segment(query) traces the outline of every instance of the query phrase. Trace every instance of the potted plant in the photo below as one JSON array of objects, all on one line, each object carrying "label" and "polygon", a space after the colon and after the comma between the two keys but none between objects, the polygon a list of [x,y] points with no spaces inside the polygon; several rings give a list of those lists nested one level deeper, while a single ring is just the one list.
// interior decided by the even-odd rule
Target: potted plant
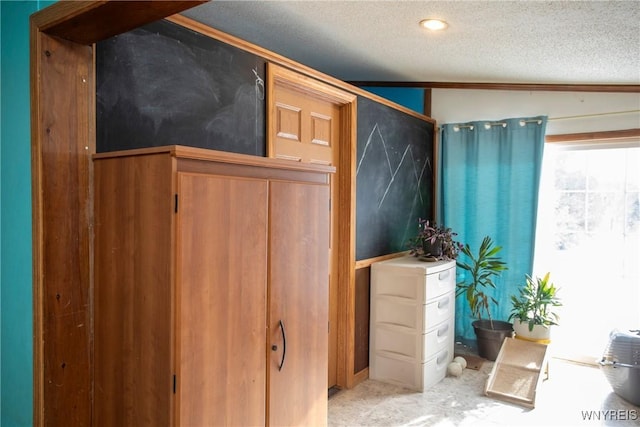
[{"label": "potted plant", "polygon": [[447,260],[455,260],[462,248],[462,244],[453,239],[457,234],[450,228],[439,225],[435,223],[431,224],[429,220],[419,219],[418,222],[419,234],[414,238],[409,240],[410,254],[416,256],[428,261]]},{"label": "potted plant", "polygon": [[513,319],[514,329],[517,337],[538,342],[548,343],[550,338],[550,330],[552,325],[557,325],[558,319],[557,313],[553,311],[553,308],[563,306],[557,295],[558,288],[549,280],[550,274],[548,271],[543,278],[537,277],[534,280],[531,276],[526,275],[526,284],[520,288],[518,295],[511,295],[512,307],[509,320]]},{"label": "potted plant", "polygon": [[503,271],[508,269],[506,265],[497,255],[503,247],[495,245],[490,236],[485,236],[476,255],[472,251],[468,243],[460,251],[469,258],[469,262],[457,262],[458,267],[468,272],[469,278],[465,281],[457,283],[456,297],[464,295],[469,305],[472,315],[476,320],[471,323],[477,338],[479,356],[492,361],[496,359],[505,337],[513,337],[513,325],[509,322],[494,320],[491,315],[490,304],[498,305],[498,301],[487,294],[487,290],[496,288],[494,280]]}]

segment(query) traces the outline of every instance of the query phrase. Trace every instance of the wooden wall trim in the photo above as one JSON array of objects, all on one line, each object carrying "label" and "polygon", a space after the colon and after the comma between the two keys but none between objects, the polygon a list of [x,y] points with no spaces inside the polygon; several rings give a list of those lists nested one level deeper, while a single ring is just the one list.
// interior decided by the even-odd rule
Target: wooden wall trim
[{"label": "wooden wall trim", "polygon": [[431,117],[432,107],[432,91],[429,87],[424,89],[423,100],[423,112],[425,116]]},{"label": "wooden wall trim", "polygon": [[91,218],[92,214],[91,193],[91,166],[90,153],[94,151],[94,116],[95,94],[92,48],[37,32],[32,62],[39,79],[32,83],[31,92],[33,97],[32,126],[33,245],[34,259],[33,271],[34,291],[34,323],[37,334],[34,339],[34,377],[39,389],[34,390],[34,396],[43,400],[45,405],[34,405],[36,425],[45,422],[54,425],[89,425],[91,421],[92,360],[91,341]]},{"label": "wooden wall trim", "polygon": [[361,260],[356,261],[355,266],[356,269],[365,268],[370,266],[374,263],[403,256],[407,255],[410,251],[404,251],[396,253],[384,255],[372,258]]},{"label": "wooden wall trim", "polygon": [[584,141],[603,140],[614,142],[618,142],[620,140],[634,138],[640,138],[640,128],[635,128],[631,129],[610,131],[601,131],[578,133],[567,134],[545,135],[545,143],[559,143]]},{"label": "wooden wall trim", "polygon": [[338,225],[338,258],[340,263],[338,267],[338,298],[344,301],[345,310],[338,310],[338,383],[348,388],[354,387],[353,372],[355,346],[353,340],[355,328],[356,275],[355,271],[356,247],[356,166],[357,154],[357,132],[356,125],[358,112],[357,99],[341,107],[343,135],[348,135],[348,139],[352,142],[349,146],[344,146],[339,156],[339,163],[338,168],[345,172],[338,174],[339,198],[335,203],[340,211],[340,221]]},{"label": "wooden wall trim", "polygon": [[406,87],[436,89],[461,89],[484,90],[509,90],[532,91],[556,91],[579,92],[596,92],[619,93],[640,93],[640,85],[634,84],[540,84],[514,83],[448,82],[408,82],[386,81],[349,81],[348,83],[355,86],[390,87]]},{"label": "wooden wall trim", "polygon": [[341,220],[337,226],[339,244],[337,249],[339,262],[338,269],[338,299],[344,303],[338,310],[338,346],[337,375],[338,385],[342,387],[351,388],[355,385],[353,373],[355,345],[354,341],[355,325],[355,302],[356,296],[355,257],[356,233],[355,229],[356,213],[356,171],[357,149],[357,102],[350,102],[342,107],[341,116],[343,129],[341,141],[344,145],[340,147],[338,170],[342,172],[338,174],[339,200],[335,201]]},{"label": "wooden wall trim", "polygon": [[32,259],[33,337],[33,418],[34,426],[42,426],[44,418],[44,374],[43,363],[44,357],[43,322],[43,314],[44,306],[42,285],[43,281],[42,265],[43,261],[43,228],[42,219],[43,203],[42,184],[41,145],[39,136],[41,132],[40,112],[41,108],[40,103],[39,79],[41,66],[37,52],[41,52],[40,39],[40,32],[31,19],[30,24],[30,83],[31,107],[30,116],[32,141],[31,146],[32,207]]},{"label": "wooden wall trim", "polygon": [[356,96],[334,86],[326,84],[319,80],[310,76],[293,71],[273,63],[268,63],[268,70],[269,79],[268,83],[277,84],[295,89],[336,104],[343,104],[355,102]]}]

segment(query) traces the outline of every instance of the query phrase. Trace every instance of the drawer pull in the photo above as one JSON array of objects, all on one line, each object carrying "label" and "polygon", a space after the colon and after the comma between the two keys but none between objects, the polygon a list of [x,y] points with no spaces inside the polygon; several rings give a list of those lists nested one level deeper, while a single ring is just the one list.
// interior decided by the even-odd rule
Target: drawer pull
[{"label": "drawer pull", "polygon": [[439,280],[442,280],[446,279],[449,275],[450,274],[450,270],[446,270],[441,272],[440,272],[438,276]]},{"label": "drawer pull", "polygon": [[437,330],[437,336],[440,337],[444,335],[448,332],[449,328],[449,326],[448,324],[443,327]]},{"label": "drawer pull", "polygon": [[449,304],[449,299],[447,296],[447,298],[440,300],[437,305],[438,309],[441,309],[447,307]]},{"label": "drawer pull", "polygon": [[439,365],[448,360],[448,351],[447,351],[440,356],[438,358],[437,356],[436,363]]}]

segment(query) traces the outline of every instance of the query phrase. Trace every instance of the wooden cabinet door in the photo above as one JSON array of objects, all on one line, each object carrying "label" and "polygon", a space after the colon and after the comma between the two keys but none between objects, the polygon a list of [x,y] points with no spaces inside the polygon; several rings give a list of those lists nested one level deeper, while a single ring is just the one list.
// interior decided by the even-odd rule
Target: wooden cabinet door
[{"label": "wooden cabinet door", "polygon": [[177,424],[182,426],[227,425],[248,426],[263,425],[266,417],[266,299],[267,251],[267,180],[186,173],[180,173],[178,181],[177,262],[177,285],[176,289],[177,311],[176,361],[177,369]]},{"label": "wooden cabinet door", "polygon": [[270,256],[269,273],[269,351],[268,366],[269,378],[268,409],[268,425],[273,426],[309,425],[318,426],[325,425],[327,421],[328,302],[329,194],[329,186],[280,181],[271,181],[270,186],[269,217],[269,252]]}]

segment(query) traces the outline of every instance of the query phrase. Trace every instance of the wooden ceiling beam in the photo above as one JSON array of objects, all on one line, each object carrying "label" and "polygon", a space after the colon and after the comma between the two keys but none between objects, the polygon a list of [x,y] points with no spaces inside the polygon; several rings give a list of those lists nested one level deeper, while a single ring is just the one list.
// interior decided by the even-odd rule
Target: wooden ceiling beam
[{"label": "wooden ceiling beam", "polygon": [[209,0],[157,1],[60,1],[33,15],[32,22],[41,32],[83,45],[88,45],[131,30],[146,24],[183,11],[206,2]]}]

